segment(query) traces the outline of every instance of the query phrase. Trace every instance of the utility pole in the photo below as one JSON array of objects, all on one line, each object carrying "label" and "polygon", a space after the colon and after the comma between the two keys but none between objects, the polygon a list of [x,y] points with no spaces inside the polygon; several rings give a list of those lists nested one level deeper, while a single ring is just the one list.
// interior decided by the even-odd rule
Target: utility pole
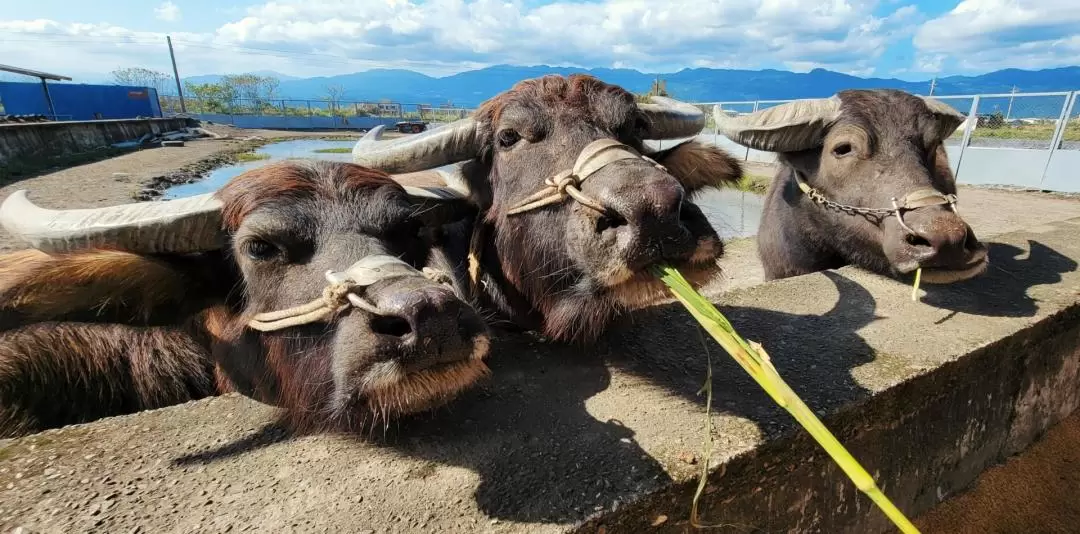
[{"label": "utility pole", "polygon": [[929,96],[933,96],[933,94],[936,84],[936,76],[932,78],[932,80],[930,86]]},{"label": "utility pole", "polygon": [[1011,110],[1013,106],[1014,95],[1018,92],[1018,88],[1014,85],[1011,90],[1010,93],[1008,108],[1005,120],[1009,121],[1011,117]]},{"label": "utility pole", "polygon": [[182,88],[176,65],[175,57],[171,41],[171,36],[166,36],[176,85],[180,101],[181,112],[186,114],[186,107],[182,90]]}]

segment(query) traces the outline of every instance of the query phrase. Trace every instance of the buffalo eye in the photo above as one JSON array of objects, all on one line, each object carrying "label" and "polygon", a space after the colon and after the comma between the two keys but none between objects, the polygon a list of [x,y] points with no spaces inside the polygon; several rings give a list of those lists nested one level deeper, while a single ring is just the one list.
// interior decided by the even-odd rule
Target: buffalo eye
[{"label": "buffalo eye", "polygon": [[833,157],[841,158],[849,155],[852,151],[852,144],[845,142],[844,143],[840,143],[834,146],[832,150]]},{"label": "buffalo eye", "polygon": [[270,242],[260,239],[252,239],[245,242],[244,249],[249,258],[258,261],[265,261],[275,258],[279,253],[278,248]]},{"label": "buffalo eye", "polygon": [[516,144],[521,138],[517,132],[509,129],[499,131],[498,136],[498,143],[501,148],[509,148]]}]

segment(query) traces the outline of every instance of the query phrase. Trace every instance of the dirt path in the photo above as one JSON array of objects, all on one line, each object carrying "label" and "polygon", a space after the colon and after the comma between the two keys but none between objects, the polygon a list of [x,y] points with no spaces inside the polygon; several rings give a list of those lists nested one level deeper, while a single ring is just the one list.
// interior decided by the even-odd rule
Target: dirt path
[{"label": "dirt path", "polygon": [[1074,533],[1080,531],[1080,430],[1080,412],[1074,412],[1071,416],[1048,432],[1045,436],[1022,453],[985,472],[973,488],[948,500],[926,514],[913,520],[920,531],[931,534],[1025,534]]}]

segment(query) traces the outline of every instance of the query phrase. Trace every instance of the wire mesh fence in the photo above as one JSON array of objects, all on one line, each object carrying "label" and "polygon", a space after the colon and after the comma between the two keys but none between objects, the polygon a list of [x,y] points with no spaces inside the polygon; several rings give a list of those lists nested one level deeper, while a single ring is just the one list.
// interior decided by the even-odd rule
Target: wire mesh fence
[{"label": "wire mesh fence", "polygon": [[1059,149],[1074,150],[1080,150],[1080,92],[1074,92],[1066,116],[1067,117],[1066,124],[1062,137],[1062,143]]},{"label": "wire mesh fence", "polygon": [[1061,120],[1064,107],[1068,104],[1071,95],[1067,93],[1046,94],[1036,94],[980,95],[971,132],[969,146],[1039,149],[1049,149]]},{"label": "wire mesh fence", "polygon": [[[220,114],[236,116],[329,117],[351,118],[362,117],[391,118],[432,122],[449,122],[469,115],[473,112],[469,108],[388,102],[342,101],[305,99],[213,99],[185,97],[183,107],[188,114]],[[165,115],[182,113],[179,96],[163,96],[161,106]]]},{"label": "wire mesh fence", "polygon": [[[1080,92],[1055,92],[1051,93],[1016,93],[973,95],[935,95],[934,98],[952,107],[968,118],[946,140],[947,145],[961,145],[966,134],[970,135],[966,146],[1040,149],[1050,149],[1062,120],[1067,119],[1060,133],[1059,149],[1080,149],[1080,104],[1075,103],[1080,97]],[[715,124],[712,115],[712,106],[719,105],[723,113],[729,116],[737,116],[774,107],[794,100],[758,100],[754,101],[726,101],[693,103],[707,113],[706,135],[715,133]]]}]

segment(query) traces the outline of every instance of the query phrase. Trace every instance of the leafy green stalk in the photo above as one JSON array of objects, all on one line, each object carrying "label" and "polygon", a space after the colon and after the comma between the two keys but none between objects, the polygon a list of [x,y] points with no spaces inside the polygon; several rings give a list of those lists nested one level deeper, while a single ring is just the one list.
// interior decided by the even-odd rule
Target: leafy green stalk
[{"label": "leafy green stalk", "polygon": [[697,292],[674,267],[654,267],[654,274],[667,285],[674,295],[704,328],[769,395],[780,406],[789,412],[817,441],[855,484],[857,488],[868,496],[904,534],[919,532],[897,507],[880,491],[874,480],[782,379],[759,344],[748,342],[738,335],[728,320],[706,299]]}]

